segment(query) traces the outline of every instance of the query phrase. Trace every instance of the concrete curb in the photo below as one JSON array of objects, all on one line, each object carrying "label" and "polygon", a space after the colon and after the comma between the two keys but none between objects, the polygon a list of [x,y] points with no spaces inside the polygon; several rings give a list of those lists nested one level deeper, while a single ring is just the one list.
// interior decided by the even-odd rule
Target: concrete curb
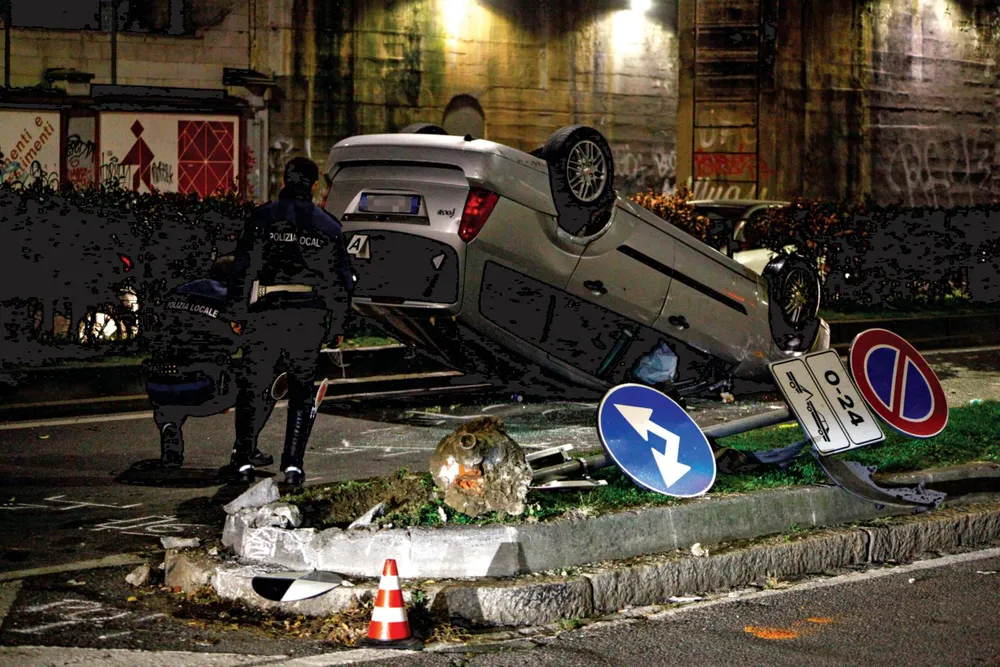
[{"label": "concrete curb", "polygon": [[[545,625],[564,619],[592,617],[628,608],[667,604],[672,596],[703,594],[727,589],[766,584],[767,580],[797,577],[871,563],[909,560],[925,552],[984,546],[1000,541],[1000,502],[983,505],[951,508],[913,516],[893,518],[881,523],[848,530],[830,529],[800,536],[773,537],[754,545],[722,544],[708,556],[696,557],[677,551],[624,561],[600,563],[569,573],[525,576],[503,581],[403,581],[404,599],[410,601],[415,590],[422,590],[432,614],[486,627]],[[329,616],[371,598],[378,588],[375,580],[350,588],[341,588],[311,600],[282,605],[264,600],[251,591],[250,579],[266,569],[216,561],[209,574],[211,582],[220,597],[289,613],[317,616]],[[168,572],[170,559],[184,558],[183,553],[168,553]]]},{"label": "concrete curb", "polygon": [[227,517],[222,541],[245,562],[299,570],[319,569],[335,571],[346,576],[378,577],[385,558],[395,558],[401,577],[433,579],[446,578],[509,577],[690,547],[694,543],[708,544],[737,539],[752,539],[786,531],[792,526],[819,527],[911,513],[909,508],[887,507],[880,509],[837,488],[816,486],[762,491],[745,495],[699,498],[668,505],[621,512],[583,520],[560,520],[535,524],[370,530],[253,528],[249,514],[241,513]]},{"label": "concrete curb", "polygon": [[845,354],[856,335],[867,329],[876,328],[886,329],[896,333],[910,342],[920,351],[945,348],[953,348],[995,344],[1000,342],[1000,312],[987,312],[976,314],[955,315],[940,317],[921,317],[872,320],[861,319],[851,320],[836,320],[829,323],[831,327],[831,347]]}]

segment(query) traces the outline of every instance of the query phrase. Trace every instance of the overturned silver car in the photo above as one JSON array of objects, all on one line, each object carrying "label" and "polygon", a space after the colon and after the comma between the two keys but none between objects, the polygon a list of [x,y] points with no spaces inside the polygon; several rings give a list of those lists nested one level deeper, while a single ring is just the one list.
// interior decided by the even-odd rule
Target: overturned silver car
[{"label": "overturned silver car", "polygon": [[672,383],[684,396],[728,386],[732,378],[770,382],[767,363],[829,346],[829,326],[818,317],[818,285],[786,298],[804,300],[799,304],[772,303],[769,296],[798,262],[794,257],[776,257],[760,275],[615,193],[613,155],[601,133],[584,125],[562,128],[532,155],[491,141],[448,135],[434,126],[420,125],[396,134],[361,135],[342,140],[332,148],[324,172],[330,188],[323,206],[342,222],[357,276],[355,308],[399,338],[471,376],[532,393],[555,391],[565,396],[592,396],[634,378],[637,362],[656,348],[673,351]]}]

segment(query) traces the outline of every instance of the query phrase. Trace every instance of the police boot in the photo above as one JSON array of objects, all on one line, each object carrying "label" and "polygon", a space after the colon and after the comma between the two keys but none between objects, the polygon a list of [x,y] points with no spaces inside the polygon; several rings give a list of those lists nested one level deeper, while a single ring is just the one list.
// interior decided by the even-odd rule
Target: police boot
[{"label": "police boot", "polygon": [[167,423],[161,429],[161,463],[163,467],[174,468],[182,466],[184,458],[183,451],[183,440],[181,431],[178,425],[174,423]]},{"label": "police boot", "polygon": [[234,447],[231,456],[229,464],[220,471],[221,477],[226,481],[241,484],[249,484],[255,481],[255,469],[253,464],[249,459],[249,454],[246,450],[242,450],[238,447]]},{"label": "police boot", "polygon": [[297,487],[302,486],[304,479],[303,463],[306,448],[313,424],[312,407],[289,409],[289,415],[286,430],[285,444],[280,467],[285,474],[284,484]]}]

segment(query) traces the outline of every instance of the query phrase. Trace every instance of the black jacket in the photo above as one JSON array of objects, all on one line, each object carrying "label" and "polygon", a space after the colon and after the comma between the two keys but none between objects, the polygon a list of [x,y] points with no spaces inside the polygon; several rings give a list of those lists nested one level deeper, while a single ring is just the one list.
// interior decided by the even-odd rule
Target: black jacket
[{"label": "black jacket", "polygon": [[242,309],[247,308],[252,283],[257,279],[262,285],[303,284],[313,286],[312,294],[289,293],[283,292],[266,295],[250,307],[250,312],[286,308],[316,308],[331,311],[336,315],[346,314],[354,288],[354,277],[340,225],[336,219],[310,201],[296,198],[283,190],[278,200],[256,208],[247,221],[237,245],[230,288],[230,302]]}]

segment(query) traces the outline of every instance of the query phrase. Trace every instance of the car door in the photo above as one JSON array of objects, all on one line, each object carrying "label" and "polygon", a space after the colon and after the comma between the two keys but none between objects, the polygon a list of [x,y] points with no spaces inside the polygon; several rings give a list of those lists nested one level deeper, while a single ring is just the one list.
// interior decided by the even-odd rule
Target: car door
[{"label": "car door", "polygon": [[730,362],[736,362],[745,357],[755,320],[752,310],[757,308],[757,276],[740,264],[692,238],[677,242],[673,266],[673,281],[664,307],[655,328],[668,332],[696,348]]},{"label": "car door", "polygon": [[567,292],[601,306],[630,320],[651,326],[660,315],[671,283],[670,268],[673,263],[676,241],[669,235],[619,205],[615,209],[609,230],[588,244],[568,283]]}]

